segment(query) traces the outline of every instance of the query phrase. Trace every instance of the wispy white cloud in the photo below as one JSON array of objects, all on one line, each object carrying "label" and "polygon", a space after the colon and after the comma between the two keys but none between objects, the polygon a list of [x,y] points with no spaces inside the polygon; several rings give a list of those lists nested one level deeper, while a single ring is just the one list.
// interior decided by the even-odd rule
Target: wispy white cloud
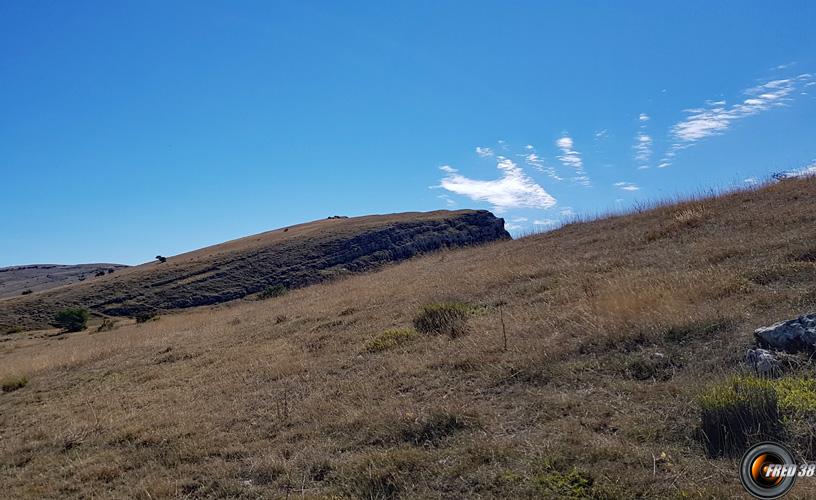
[{"label": "wispy white cloud", "polygon": [[791,101],[790,97],[797,88],[810,82],[814,77],[809,74],[803,74],[792,78],[772,80],[757,86],[747,89],[743,93],[746,97],[742,102],[728,106],[725,101],[718,101],[710,103],[705,107],[686,110],[687,115],[685,119],[675,124],[671,130],[672,135],[676,142],[673,148],[681,149],[700,140],[713,136],[720,135],[729,129],[733,122],[762,112],[773,108],[785,106]]},{"label": "wispy white cloud", "polygon": [[607,138],[609,134],[607,129],[601,129],[603,130],[596,131],[594,135],[597,140],[601,140]]},{"label": "wispy white cloud", "polygon": [[522,208],[536,208],[545,209],[556,205],[556,200],[531,178],[515,162],[499,155],[497,167],[501,173],[501,178],[493,180],[481,180],[468,178],[460,174],[457,170],[447,166],[439,167],[445,174],[440,183],[439,187],[456,194],[462,195],[476,201],[484,201],[492,204],[496,212],[502,212],[509,209]]},{"label": "wispy white cloud", "polygon": [[752,185],[754,184],[758,184],[759,182],[758,178],[752,176],[752,177],[745,178],[743,182],[746,184]]},{"label": "wispy white cloud", "polygon": [[620,181],[613,184],[616,187],[620,188],[621,190],[628,191],[636,191],[640,189],[638,186],[633,183],[629,182]]},{"label": "wispy white cloud", "polygon": [[526,153],[519,155],[523,157],[526,164],[546,174],[554,180],[560,181],[564,179],[558,175],[554,167],[544,162],[544,161],[537,153],[534,146],[529,144],[525,147]]},{"label": "wispy white cloud", "polygon": [[488,147],[478,147],[478,145],[475,149],[477,155],[483,158],[490,157],[494,155],[494,153],[492,149]]},{"label": "wispy white cloud", "polygon": [[635,137],[635,141],[633,146],[634,154],[634,158],[638,164],[638,170],[650,169],[649,163],[652,155],[652,148],[653,140],[651,136],[646,133],[647,122],[651,119],[646,113],[640,113],[638,119],[640,125],[637,133]]},{"label": "wispy white cloud", "polygon": [[447,195],[445,194],[441,194],[443,195],[436,196],[440,199],[441,199],[450,207],[456,206],[456,201],[451,198]]},{"label": "wispy white cloud", "polygon": [[554,219],[537,219],[533,221],[533,224],[539,226],[552,226],[557,225],[558,221]]},{"label": "wispy white cloud", "polygon": [[575,212],[572,207],[563,207],[559,212],[561,216],[566,217],[571,217],[575,215]]},{"label": "wispy white cloud", "polygon": [[591,186],[590,180],[583,167],[583,162],[580,153],[574,149],[574,143],[571,137],[564,135],[556,141],[556,145],[560,149],[562,154],[557,157],[565,166],[575,169],[575,176],[571,179],[579,184],[587,187]]},{"label": "wispy white cloud", "polygon": [[652,145],[653,141],[651,137],[644,133],[639,133],[636,138],[636,142],[634,146],[635,152],[635,159],[642,164],[646,164],[650,160],[652,152]]}]

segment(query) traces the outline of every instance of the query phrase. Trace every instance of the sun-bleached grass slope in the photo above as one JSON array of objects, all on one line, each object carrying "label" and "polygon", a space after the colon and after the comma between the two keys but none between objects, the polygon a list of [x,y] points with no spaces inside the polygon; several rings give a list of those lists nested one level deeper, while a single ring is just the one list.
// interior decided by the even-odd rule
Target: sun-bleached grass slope
[{"label": "sun-bleached grass slope", "polygon": [[[123,325],[112,331],[51,337],[45,333],[12,335],[0,345],[0,377],[26,375],[29,385],[0,397],[0,486],[15,497],[256,497],[261,496],[558,497],[570,494],[603,497],[729,496],[739,488],[734,462],[706,460],[696,436],[696,397],[702,388],[738,369],[753,328],[816,308],[815,179],[800,179],[752,190],[658,207],[648,211],[566,226],[559,230],[514,241],[428,255],[373,273],[297,290],[281,298],[167,315],[142,325]],[[367,352],[366,343],[389,328],[410,328],[414,316],[424,304],[458,300],[474,306],[468,335],[454,339],[419,335],[382,352]],[[508,335],[508,350],[503,349],[501,315]],[[800,484],[798,494],[815,492]]]}]

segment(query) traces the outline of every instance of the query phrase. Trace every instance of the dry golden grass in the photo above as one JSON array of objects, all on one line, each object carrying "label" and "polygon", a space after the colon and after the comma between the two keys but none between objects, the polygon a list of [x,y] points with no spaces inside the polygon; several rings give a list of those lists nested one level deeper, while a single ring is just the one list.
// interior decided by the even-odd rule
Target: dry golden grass
[{"label": "dry golden grass", "polygon": [[[699,420],[695,400],[705,387],[737,371],[754,328],[816,307],[816,263],[803,257],[816,252],[816,179],[787,181],[758,190],[664,206],[634,214],[569,225],[554,232],[480,247],[432,254],[369,274],[302,289],[268,301],[239,303],[169,315],[144,324],[119,323],[112,331],[53,336],[48,331],[11,334],[0,341],[0,376],[27,376],[27,386],[0,396],[0,485],[7,496],[26,498],[307,497],[443,497],[460,498],[593,496],[599,498],[731,497],[740,492],[734,460],[707,460],[695,432]],[[389,350],[367,353],[366,344],[387,330],[408,328],[424,304],[462,302],[473,306],[465,336],[420,335]],[[816,495],[815,487],[802,480],[793,494]],[[504,350],[498,306],[501,301],[509,348]]]}]

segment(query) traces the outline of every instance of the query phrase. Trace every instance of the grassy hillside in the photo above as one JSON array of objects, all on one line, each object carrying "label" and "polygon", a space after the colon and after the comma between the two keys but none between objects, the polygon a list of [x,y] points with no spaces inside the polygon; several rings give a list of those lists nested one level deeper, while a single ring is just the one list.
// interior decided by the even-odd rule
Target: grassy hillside
[{"label": "grassy hillside", "polygon": [[23,327],[46,327],[59,310],[68,307],[84,307],[100,315],[124,316],[149,315],[164,311],[220,303],[241,298],[275,286],[293,288],[315,283],[347,274],[372,269],[384,263],[406,259],[417,254],[441,248],[475,244],[509,237],[502,220],[485,211],[460,210],[344,218],[336,217],[262,233],[168,258],[165,263],[157,261],[89,279],[79,283],[0,301],[0,332]]},{"label": "grassy hillside", "polygon": [[[111,330],[53,337],[44,332],[9,335],[0,344],[0,376],[9,382],[9,392],[0,395],[0,488],[15,497],[108,497],[122,498],[303,496],[456,497],[722,498],[740,495],[735,458],[707,459],[696,431],[699,421],[698,396],[708,387],[738,372],[753,329],[816,308],[816,180],[801,178],[747,191],[568,226],[546,234],[424,256],[372,273],[300,289],[278,299],[201,308]],[[464,320],[452,313],[455,337],[414,332],[414,321],[426,305],[454,302],[465,312]],[[801,480],[792,495],[816,496],[816,481]],[[815,371],[805,362],[797,370],[811,379]],[[416,324],[426,326],[436,317],[429,314]]]},{"label": "grassy hillside", "polygon": [[118,264],[103,264],[60,265],[46,264],[19,266],[0,268],[0,299],[9,297],[13,297],[44,290],[73,283],[111,273],[126,267]]}]

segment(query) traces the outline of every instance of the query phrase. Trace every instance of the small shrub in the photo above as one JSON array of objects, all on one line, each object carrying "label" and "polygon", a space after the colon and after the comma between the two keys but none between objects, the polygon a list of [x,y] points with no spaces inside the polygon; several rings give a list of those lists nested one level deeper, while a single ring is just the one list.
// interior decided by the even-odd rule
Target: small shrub
[{"label": "small shrub", "polygon": [[472,311],[472,307],[466,304],[457,302],[442,303],[425,305],[420,312],[413,320],[414,327],[419,332],[426,334],[444,334],[453,338],[463,335],[467,333],[467,320]]},{"label": "small shrub", "polygon": [[157,255],[156,258],[160,263],[165,263],[167,260],[167,258],[163,256],[159,255]]},{"label": "small shrub", "polygon": [[277,315],[275,319],[275,324],[279,324],[287,321],[288,319],[289,318],[285,315]]},{"label": "small shrub", "polygon": [[258,300],[263,300],[271,298],[279,297],[285,295],[288,291],[287,287],[281,284],[277,284],[275,285],[269,286],[259,293]]},{"label": "small shrub", "polygon": [[404,329],[389,329],[370,339],[365,343],[364,347],[365,351],[372,353],[384,351],[409,342],[417,337],[417,333],[415,330],[402,328]]},{"label": "small shrub", "polygon": [[12,392],[19,389],[23,387],[28,384],[28,379],[24,376],[9,376],[4,378],[0,382],[0,388],[2,388],[2,392]]},{"label": "small shrub", "polygon": [[547,497],[564,498],[592,498],[593,478],[585,473],[573,467],[572,469],[564,473],[556,471],[536,476],[533,480],[537,492]]},{"label": "small shrub", "polygon": [[25,331],[25,329],[21,326],[13,326],[8,328],[5,332],[5,334],[12,334],[19,333]]},{"label": "small shrub", "polygon": [[747,376],[736,376],[727,382],[711,388],[699,398],[701,414],[701,434],[709,457],[718,457],[723,456],[734,457],[745,451],[749,444],[765,439],[778,439],[783,431],[778,408],[778,394],[772,383],[768,380]]},{"label": "small shrub", "polygon": [[61,328],[67,332],[76,332],[84,330],[87,326],[87,321],[89,317],[88,311],[82,308],[69,308],[61,311],[56,314],[53,324],[56,327]]},{"label": "small shrub", "polygon": [[464,418],[459,415],[445,411],[437,411],[423,418],[418,418],[408,423],[403,429],[401,435],[401,439],[406,442],[419,446],[436,446],[440,443],[442,439],[458,431],[466,428],[467,424]]},{"label": "small shrub", "polygon": [[26,295],[31,294],[34,292],[30,289],[25,289],[27,290],[22,291],[21,295]]},{"label": "small shrub", "polygon": [[638,354],[632,357],[626,364],[625,371],[626,375],[636,380],[646,380],[665,381],[671,379],[679,366],[669,357],[660,353],[654,353],[650,355],[646,354]]},{"label": "small shrub", "polygon": [[140,312],[133,316],[137,324],[145,323],[151,321],[158,320],[158,315],[153,311],[143,311],[145,312]]},{"label": "small shrub", "polygon": [[117,321],[115,319],[107,318],[103,318],[102,322],[97,329],[97,333],[98,332],[110,331],[114,329]]}]

